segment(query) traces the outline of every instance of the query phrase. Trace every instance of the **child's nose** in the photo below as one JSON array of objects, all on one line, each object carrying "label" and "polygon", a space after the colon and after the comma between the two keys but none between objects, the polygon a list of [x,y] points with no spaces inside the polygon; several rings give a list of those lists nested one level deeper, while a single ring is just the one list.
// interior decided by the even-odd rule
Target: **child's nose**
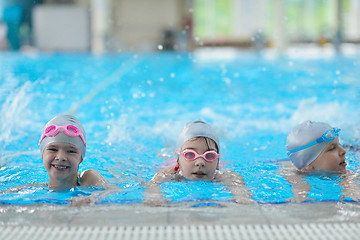
[{"label": "child's nose", "polygon": [[58,150],[56,157],[57,160],[63,161],[67,159],[65,151],[62,150]]},{"label": "child's nose", "polygon": [[201,157],[197,158],[195,161],[195,165],[199,167],[204,167],[205,165],[205,160]]},{"label": "child's nose", "polygon": [[345,155],[346,154],[346,150],[341,146],[340,147],[340,155]]}]

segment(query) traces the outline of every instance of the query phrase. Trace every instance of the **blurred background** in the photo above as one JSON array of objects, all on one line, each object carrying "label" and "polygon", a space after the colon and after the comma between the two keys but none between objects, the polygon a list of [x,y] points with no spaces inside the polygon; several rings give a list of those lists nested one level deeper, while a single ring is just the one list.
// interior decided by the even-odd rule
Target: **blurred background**
[{"label": "blurred background", "polygon": [[360,43],[360,0],[355,0],[0,0],[0,51],[25,51],[29,50],[52,51],[70,51],[102,53],[110,52],[149,51],[191,51],[197,48],[229,46],[239,48],[260,50],[265,49],[276,49],[281,50],[294,46],[303,45],[334,49],[340,51],[345,45],[356,45]]}]

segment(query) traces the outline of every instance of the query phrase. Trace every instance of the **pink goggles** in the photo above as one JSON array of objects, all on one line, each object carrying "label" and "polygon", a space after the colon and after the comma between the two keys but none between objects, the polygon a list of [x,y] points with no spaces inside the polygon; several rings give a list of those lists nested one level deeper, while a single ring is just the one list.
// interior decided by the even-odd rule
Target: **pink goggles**
[{"label": "pink goggles", "polygon": [[51,137],[56,136],[59,132],[61,130],[67,135],[71,137],[77,137],[79,136],[86,146],[86,141],[83,134],[82,133],[76,126],[70,125],[60,126],[52,125],[48,127],[47,127],[41,137],[39,141],[39,146],[41,142],[45,137]]},{"label": "pink goggles", "polygon": [[200,157],[201,157],[207,161],[209,162],[213,162],[214,161],[220,157],[220,153],[218,153],[215,151],[207,151],[201,155],[194,151],[189,149],[187,149],[180,152],[180,153],[186,160],[191,161],[192,161]]}]

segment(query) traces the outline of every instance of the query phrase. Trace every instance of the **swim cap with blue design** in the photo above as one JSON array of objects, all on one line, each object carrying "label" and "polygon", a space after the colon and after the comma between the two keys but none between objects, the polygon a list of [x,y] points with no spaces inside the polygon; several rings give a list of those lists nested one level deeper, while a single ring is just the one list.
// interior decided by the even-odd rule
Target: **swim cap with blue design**
[{"label": "swim cap with blue design", "polygon": [[[333,129],[330,125],[322,122],[305,121],[292,129],[292,130],[287,137],[286,149],[290,150],[298,148],[310,143],[321,137],[326,131]],[[302,170],[311,164],[321,153],[329,143],[325,141],[307,148],[291,153],[289,157],[298,170]]]}]

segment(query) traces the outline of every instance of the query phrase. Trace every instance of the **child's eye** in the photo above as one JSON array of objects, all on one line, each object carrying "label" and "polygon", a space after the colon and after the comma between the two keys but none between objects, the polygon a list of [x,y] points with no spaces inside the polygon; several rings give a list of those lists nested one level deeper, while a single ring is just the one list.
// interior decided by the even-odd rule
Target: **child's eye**
[{"label": "child's eye", "polygon": [[328,149],[328,151],[334,150],[335,148],[335,146],[331,145]]},{"label": "child's eye", "polygon": [[77,153],[77,150],[71,149],[67,151],[69,152],[67,153]]},{"label": "child's eye", "polygon": [[193,159],[195,156],[195,154],[191,152],[187,152],[184,156],[185,156],[185,158],[189,159]]},{"label": "child's eye", "polygon": [[57,149],[55,148],[49,148],[46,150],[51,151],[57,151]]}]

